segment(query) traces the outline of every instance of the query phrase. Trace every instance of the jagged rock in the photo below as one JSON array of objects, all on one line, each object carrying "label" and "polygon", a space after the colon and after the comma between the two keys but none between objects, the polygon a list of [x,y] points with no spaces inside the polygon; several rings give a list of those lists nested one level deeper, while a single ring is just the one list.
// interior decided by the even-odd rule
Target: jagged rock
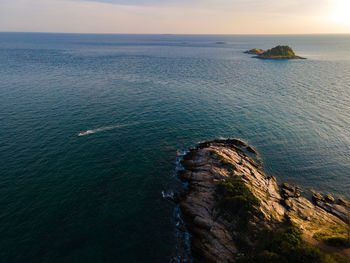
[{"label": "jagged rock", "polygon": [[249,146],[245,148],[248,150],[246,151],[248,151],[256,155],[257,155],[257,153],[255,149],[253,147]]},{"label": "jagged rock", "polygon": [[293,208],[292,207],[292,201],[288,199],[285,199],[287,200],[283,200],[285,201],[283,202],[285,206],[289,209]]},{"label": "jagged rock", "polygon": [[317,204],[317,205],[329,213],[330,213],[336,216],[341,219],[345,222],[347,221],[350,213],[350,209],[347,207],[342,205],[336,204],[327,203],[327,202],[318,201]]},{"label": "jagged rock", "polygon": [[277,180],[275,176],[269,176],[266,178],[275,182],[277,182]]},{"label": "jagged rock", "polygon": [[350,208],[350,202],[345,200],[346,199],[339,198],[338,200],[340,205],[342,205]]},{"label": "jagged rock", "polygon": [[334,203],[335,201],[334,197],[328,194],[327,196],[326,194],[325,201],[329,203]]},{"label": "jagged rock", "polygon": [[294,187],[291,186],[287,183],[283,183],[282,185],[282,189],[287,189],[293,191],[294,191]]},{"label": "jagged rock", "polygon": [[282,198],[287,199],[290,197],[294,197],[295,194],[294,191],[292,191],[288,189],[282,189],[281,194]]},{"label": "jagged rock", "polygon": [[318,202],[324,202],[325,200],[323,196],[319,193],[314,193],[312,196],[312,198],[313,202],[317,203]]},{"label": "jagged rock", "polygon": [[300,189],[297,187],[292,186],[287,183],[283,183],[282,186],[281,195],[283,199],[287,199],[291,197],[299,197],[300,195]]}]

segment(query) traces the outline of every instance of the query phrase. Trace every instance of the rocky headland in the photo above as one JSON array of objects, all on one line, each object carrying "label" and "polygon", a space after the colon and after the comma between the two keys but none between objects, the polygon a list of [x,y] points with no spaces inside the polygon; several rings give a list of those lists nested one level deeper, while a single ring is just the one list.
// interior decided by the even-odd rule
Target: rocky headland
[{"label": "rocky headland", "polygon": [[190,235],[191,252],[195,262],[316,262],[347,262],[350,257],[349,238],[349,225],[350,203],[342,199],[336,200],[331,196],[324,196],[316,192],[311,200],[301,196],[299,188],[285,183],[279,186],[275,177],[266,175],[261,171],[256,151],[250,146],[240,140],[228,139],[202,143],[185,154],[181,162],[183,169],[178,172],[179,179],[187,183],[186,191],[175,196],[179,205],[184,223]]},{"label": "rocky headland", "polygon": [[292,48],[288,46],[282,46],[280,45],[273,48],[266,51],[265,51],[261,49],[253,49],[245,51],[244,53],[257,55],[253,57],[256,57],[254,58],[269,59],[307,59],[296,55]]}]

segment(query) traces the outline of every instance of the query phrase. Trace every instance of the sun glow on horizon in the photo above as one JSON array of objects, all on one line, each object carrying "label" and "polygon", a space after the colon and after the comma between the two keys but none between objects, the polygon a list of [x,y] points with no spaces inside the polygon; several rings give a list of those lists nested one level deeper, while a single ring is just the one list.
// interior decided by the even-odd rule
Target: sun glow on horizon
[{"label": "sun glow on horizon", "polygon": [[0,31],[27,32],[97,33],[128,33],[155,34],[159,33],[186,34],[273,34],[350,33],[350,0],[248,0],[179,0],[175,1],[169,0],[0,0]]},{"label": "sun glow on horizon", "polygon": [[349,15],[350,9],[350,1],[348,0],[338,0],[331,12],[331,19],[336,23],[340,25],[350,26],[350,13]]}]

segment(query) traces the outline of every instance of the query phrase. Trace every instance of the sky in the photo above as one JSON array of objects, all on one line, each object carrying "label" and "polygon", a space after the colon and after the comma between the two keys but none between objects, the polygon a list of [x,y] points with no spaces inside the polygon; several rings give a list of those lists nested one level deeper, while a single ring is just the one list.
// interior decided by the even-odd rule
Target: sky
[{"label": "sky", "polygon": [[297,34],[350,33],[350,0],[0,0],[0,32],[52,32],[75,33],[136,33],[153,34],[163,33],[178,34]]}]

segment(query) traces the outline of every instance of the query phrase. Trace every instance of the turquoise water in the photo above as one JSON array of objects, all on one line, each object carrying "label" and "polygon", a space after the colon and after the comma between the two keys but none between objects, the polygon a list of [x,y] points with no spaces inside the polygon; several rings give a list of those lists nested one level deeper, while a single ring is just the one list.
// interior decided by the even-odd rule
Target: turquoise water
[{"label": "turquoise water", "polygon": [[[177,241],[172,206],[161,198],[161,191],[177,189],[181,185],[173,176],[178,154],[202,141],[218,138],[234,137],[246,140],[260,152],[266,172],[284,181],[350,198],[350,35],[316,36],[191,36],[169,35],[84,35],[0,33],[0,257],[2,262],[166,262],[177,253],[176,247]],[[273,61],[253,59],[241,51],[252,48],[268,48],[278,44],[290,44],[298,55],[305,56],[309,60]]]}]

